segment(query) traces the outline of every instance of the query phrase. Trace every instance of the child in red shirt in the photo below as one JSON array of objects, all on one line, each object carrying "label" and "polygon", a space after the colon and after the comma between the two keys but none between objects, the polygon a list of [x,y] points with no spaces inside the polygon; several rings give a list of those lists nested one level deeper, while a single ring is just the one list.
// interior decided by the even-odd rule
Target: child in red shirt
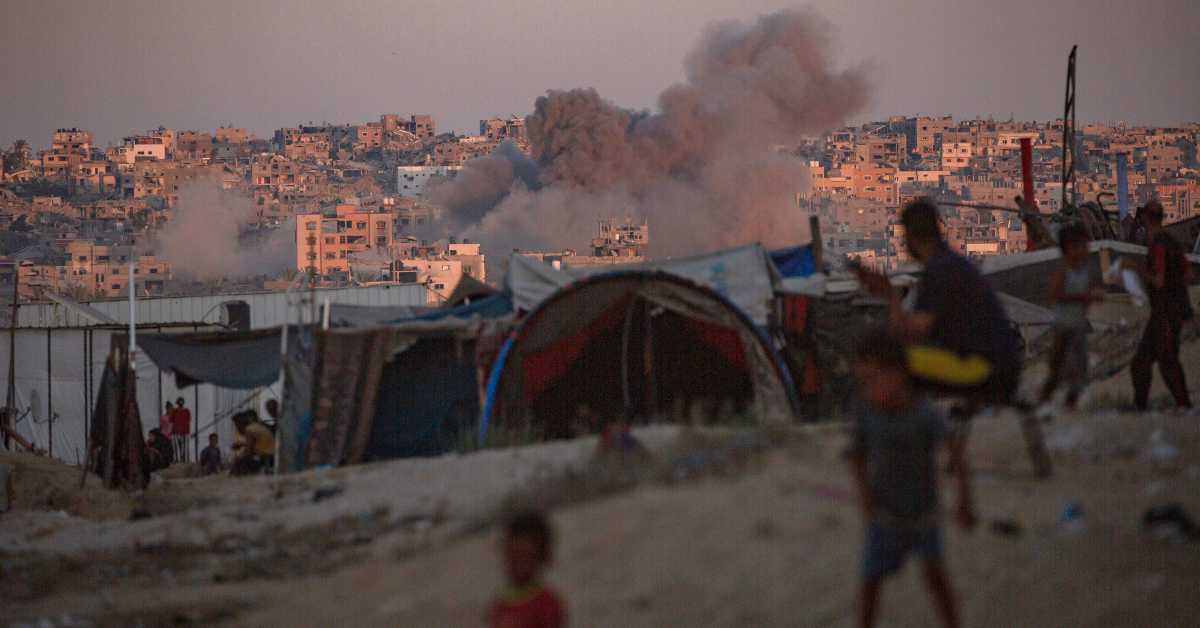
[{"label": "child in red shirt", "polygon": [[493,601],[488,616],[488,627],[493,628],[564,628],[566,624],[565,610],[559,597],[554,591],[542,584],[541,575],[552,560],[553,546],[553,531],[545,516],[539,512],[532,511],[517,515],[507,525],[502,547],[504,565],[510,586],[506,592]]}]

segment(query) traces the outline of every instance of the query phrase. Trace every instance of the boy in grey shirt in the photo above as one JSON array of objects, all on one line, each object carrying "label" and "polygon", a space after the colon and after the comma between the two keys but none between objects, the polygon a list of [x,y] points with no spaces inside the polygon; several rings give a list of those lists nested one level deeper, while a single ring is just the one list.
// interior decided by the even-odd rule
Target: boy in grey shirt
[{"label": "boy in grey shirt", "polygon": [[[937,450],[944,440],[945,427],[941,415],[915,391],[907,366],[907,354],[903,345],[883,330],[867,336],[856,351],[853,368],[864,405],[857,417],[848,457],[858,489],[867,526],[863,561],[860,621],[863,628],[874,625],[881,580],[899,571],[910,553],[923,560],[925,578],[942,622],[949,627],[958,627],[958,604],[943,563],[941,526],[938,521]],[[958,438],[947,441],[958,482],[958,523],[967,530],[975,524],[968,470],[960,450],[952,445]]]}]

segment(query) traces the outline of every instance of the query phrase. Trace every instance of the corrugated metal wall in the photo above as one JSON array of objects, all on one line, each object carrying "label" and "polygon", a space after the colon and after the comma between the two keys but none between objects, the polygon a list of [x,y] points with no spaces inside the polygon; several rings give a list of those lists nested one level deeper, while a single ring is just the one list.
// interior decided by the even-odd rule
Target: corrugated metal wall
[{"label": "corrugated metal wall", "polygon": [[[286,317],[288,294],[281,292],[261,292],[256,293],[185,297],[144,298],[137,301],[137,317],[140,324],[199,323],[220,321],[222,303],[230,301],[244,301],[250,306],[251,328],[264,328],[277,326],[283,323]],[[325,302],[354,305],[425,306],[426,288],[421,284],[396,285],[321,289],[313,291],[317,306]],[[19,328],[41,328],[88,327],[96,324],[59,303],[43,304],[22,304],[18,311]],[[122,323],[128,324],[128,302],[124,300],[94,301],[87,304]],[[293,303],[301,295],[293,294]]]}]

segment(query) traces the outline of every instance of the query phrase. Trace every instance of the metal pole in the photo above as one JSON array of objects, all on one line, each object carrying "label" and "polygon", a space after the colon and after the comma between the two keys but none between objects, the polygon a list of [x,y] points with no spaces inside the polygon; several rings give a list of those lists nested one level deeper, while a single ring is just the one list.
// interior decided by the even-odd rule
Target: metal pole
[{"label": "metal pole", "polygon": [[[191,428],[193,432],[194,459],[198,461],[199,457],[198,437],[200,416],[199,399],[200,382],[194,385],[194,406],[193,419]],[[198,325],[194,325],[194,332],[198,332]],[[184,441],[184,449],[186,453],[186,441]],[[214,412],[214,420],[215,418],[215,410]]]},{"label": "metal pole", "polygon": [[[162,412],[164,408],[163,397],[162,374],[161,368],[157,368],[157,399],[158,403],[157,408],[157,412]],[[161,325],[158,329],[159,334],[163,333]]]},{"label": "metal pole", "polygon": [[1030,206],[1035,206],[1034,195],[1034,183],[1032,169],[1032,151],[1031,138],[1023,137],[1020,140],[1021,162],[1023,189],[1023,195],[1025,203]]},{"label": "metal pole", "polygon": [[[89,407],[90,401],[88,391],[87,379],[89,367],[89,362],[87,336],[88,330],[84,329],[81,337],[83,341],[83,357],[84,367],[82,392],[85,399],[84,409],[85,439],[85,443],[90,442]],[[90,445],[86,450],[90,453]]]},{"label": "metal pole", "polygon": [[134,378],[136,379],[136,325],[135,296],[136,292],[135,281],[135,262],[131,261],[129,265],[128,272],[129,326],[129,357],[130,367],[133,371]]},{"label": "metal pole", "polygon": [[48,453],[53,458],[54,430],[53,394],[52,373],[52,330],[48,328],[46,331],[47,347],[47,390],[48,444]]},{"label": "metal pole", "polygon": [[[15,331],[17,326],[19,301],[19,262],[12,262],[13,281],[12,308],[11,313],[9,347],[8,383],[3,423],[6,428],[12,429],[14,426],[10,424],[15,416],[16,412],[15,405],[16,396],[15,383]],[[4,446],[8,448],[9,438],[6,432],[3,438]]]},{"label": "metal pole", "polygon": [[1128,166],[1126,153],[1121,152],[1116,154],[1116,182],[1118,202],[1119,216],[1122,220],[1129,214],[1128,186],[1128,178],[1127,174]]}]

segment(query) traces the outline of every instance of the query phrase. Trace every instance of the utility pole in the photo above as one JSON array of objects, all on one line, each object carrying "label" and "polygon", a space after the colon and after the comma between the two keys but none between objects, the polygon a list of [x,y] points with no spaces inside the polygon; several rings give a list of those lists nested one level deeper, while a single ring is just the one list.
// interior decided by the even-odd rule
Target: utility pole
[{"label": "utility pole", "polygon": [[11,265],[13,286],[9,341],[9,357],[6,400],[0,425],[3,429],[3,442],[6,450],[10,445],[10,431],[14,429],[13,419],[16,415],[15,403],[16,399],[15,378],[15,332],[18,320],[19,294],[19,262],[15,261]]}]

